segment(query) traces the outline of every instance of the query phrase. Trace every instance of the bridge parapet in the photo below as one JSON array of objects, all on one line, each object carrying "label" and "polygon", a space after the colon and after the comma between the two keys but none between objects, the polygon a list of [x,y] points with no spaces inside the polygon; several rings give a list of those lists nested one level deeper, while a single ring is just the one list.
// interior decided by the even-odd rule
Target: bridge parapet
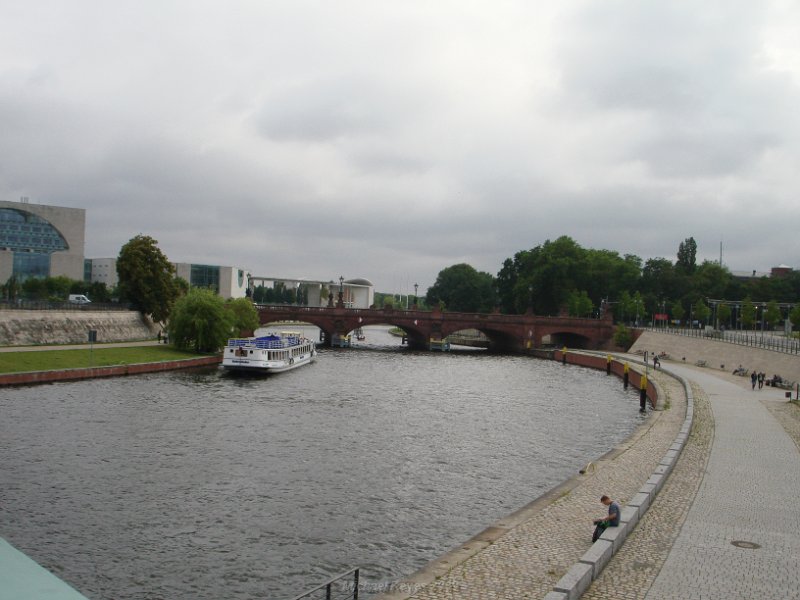
[{"label": "bridge parapet", "polygon": [[261,324],[284,320],[293,320],[307,322],[323,330],[329,340],[334,334],[346,335],[357,328],[369,325],[386,324],[402,328],[408,333],[410,345],[426,348],[430,339],[441,339],[455,332],[467,329],[477,329],[486,335],[493,349],[507,351],[523,351],[542,346],[543,338],[550,337],[551,343],[562,344],[567,340],[569,347],[602,348],[613,336],[613,325],[610,318],[594,319],[571,317],[550,317],[531,314],[511,315],[496,313],[473,313],[430,311],[415,309],[374,309],[335,307],[308,307],[288,305],[259,305],[258,310]]}]

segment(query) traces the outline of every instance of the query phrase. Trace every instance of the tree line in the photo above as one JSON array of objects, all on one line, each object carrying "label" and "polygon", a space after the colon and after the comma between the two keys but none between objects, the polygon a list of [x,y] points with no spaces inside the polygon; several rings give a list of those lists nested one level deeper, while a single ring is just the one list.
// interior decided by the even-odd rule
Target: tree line
[{"label": "tree line", "polygon": [[[800,273],[793,271],[781,277],[738,278],[718,262],[706,260],[697,265],[697,245],[692,236],[679,243],[675,261],[664,258],[643,259],[633,254],[621,255],[615,251],[584,248],[567,235],[529,249],[520,251],[505,260],[496,276],[462,263],[443,269],[426,295],[426,303],[454,311],[520,314],[529,309],[540,315],[597,316],[601,310],[611,310],[617,321],[634,324],[652,322],[656,316],[666,315],[669,320],[684,322],[688,320],[731,327],[737,324],[749,328],[762,322],[772,327],[788,316],[779,304],[794,304],[800,296]],[[795,310],[792,321],[800,323],[800,311]]]}]

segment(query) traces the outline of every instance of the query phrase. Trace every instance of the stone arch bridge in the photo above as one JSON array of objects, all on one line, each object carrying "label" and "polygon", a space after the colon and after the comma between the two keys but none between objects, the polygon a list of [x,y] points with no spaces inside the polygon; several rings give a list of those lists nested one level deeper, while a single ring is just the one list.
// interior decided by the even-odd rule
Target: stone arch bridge
[{"label": "stone arch bridge", "polygon": [[428,349],[430,340],[440,340],[458,331],[469,329],[479,330],[489,339],[491,351],[519,352],[544,345],[565,346],[572,348],[595,349],[604,348],[611,340],[614,333],[611,313],[600,319],[538,316],[531,313],[516,315],[432,311],[392,309],[356,309],[341,307],[309,307],[285,305],[257,306],[261,325],[282,321],[301,321],[317,326],[325,333],[325,340],[329,345],[334,335],[345,336],[357,328],[372,325],[389,325],[401,328],[407,333],[409,345],[415,348]]}]

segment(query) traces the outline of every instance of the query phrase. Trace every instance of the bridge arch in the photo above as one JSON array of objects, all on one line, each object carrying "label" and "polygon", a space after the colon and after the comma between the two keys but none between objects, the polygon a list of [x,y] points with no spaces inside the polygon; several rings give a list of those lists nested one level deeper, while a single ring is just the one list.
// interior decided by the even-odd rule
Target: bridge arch
[{"label": "bridge arch", "polygon": [[544,341],[548,336],[544,336],[540,338],[539,345],[550,345],[560,349],[565,346],[569,348],[582,349],[588,349],[592,346],[590,338],[582,334],[570,331],[561,331],[549,333],[549,344]]},{"label": "bridge arch", "polygon": [[265,325],[277,321],[299,321],[319,327],[330,341],[335,333],[342,337],[359,327],[384,324],[398,327],[407,332],[409,344],[413,347],[427,348],[430,339],[443,339],[450,334],[466,329],[476,329],[486,335],[492,350],[518,352],[541,346],[547,335],[551,344],[579,348],[599,348],[611,340],[613,333],[613,323],[610,316],[598,319],[563,317],[544,317],[531,314],[511,315],[476,313],[444,313],[440,311],[433,311],[382,309],[353,309],[342,307],[270,306],[258,306],[260,322]]}]

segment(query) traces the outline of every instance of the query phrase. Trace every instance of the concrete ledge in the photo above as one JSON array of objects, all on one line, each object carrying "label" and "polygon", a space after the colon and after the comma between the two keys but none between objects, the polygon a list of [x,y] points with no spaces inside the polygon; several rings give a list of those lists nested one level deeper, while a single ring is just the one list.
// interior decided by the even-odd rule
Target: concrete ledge
[{"label": "concrete ledge", "polygon": [[663,486],[664,482],[664,477],[660,474],[655,473],[648,479],[647,484],[654,485],[656,494],[660,491]]},{"label": "concrete ledge", "polygon": [[627,523],[629,527],[633,528],[637,524],[639,520],[639,514],[638,507],[632,507],[627,505],[621,509],[621,517],[620,519],[621,523]]},{"label": "concrete ledge", "polygon": [[[592,568],[592,579],[596,579],[599,575],[604,567],[608,564],[613,554],[613,542],[606,540],[601,537],[591,547],[579,560],[580,563],[589,564]],[[613,528],[609,527],[604,533]],[[612,529],[619,529],[617,526]]]},{"label": "concrete ledge", "polygon": [[652,500],[656,494],[655,485],[650,483],[646,483],[640,488],[639,493],[647,494],[650,498],[652,502]]},{"label": "concrete ledge", "polygon": [[628,503],[628,507],[629,506],[637,508],[639,515],[639,519],[641,520],[649,507],[650,503],[650,494],[638,492]]},{"label": "concrete ledge", "polygon": [[551,591],[545,596],[543,600],[567,600],[568,596],[566,593],[562,592]]},{"label": "concrete ledge", "polygon": [[667,468],[667,474],[671,472],[675,461],[675,456],[667,456],[665,455],[660,462],[659,465],[663,466]]},{"label": "concrete ledge", "polygon": [[568,600],[577,600],[588,588],[592,581],[593,570],[591,565],[584,563],[575,563],[567,572],[554,586],[554,591],[565,593]]},{"label": "concrete ledge", "polygon": [[624,541],[627,537],[629,532],[634,527],[629,523],[621,522],[619,526],[613,527],[608,527],[599,538],[601,540],[606,541],[612,544],[612,554],[616,554]]}]

